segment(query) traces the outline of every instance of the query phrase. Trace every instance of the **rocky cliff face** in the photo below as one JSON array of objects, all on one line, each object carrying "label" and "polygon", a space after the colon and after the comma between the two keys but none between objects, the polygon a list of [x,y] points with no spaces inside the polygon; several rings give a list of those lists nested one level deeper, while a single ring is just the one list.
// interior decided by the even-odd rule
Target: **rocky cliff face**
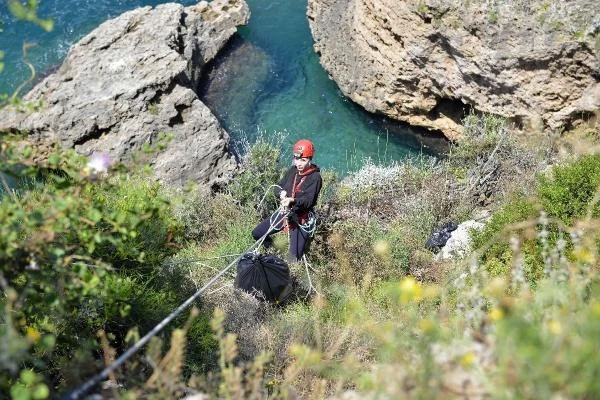
[{"label": "rocky cliff face", "polygon": [[369,111],[384,114],[392,118],[432,129],[440,130],[452,140],[461,135],[460,121],[469,108],[504,116],[521,125],[558,130],[571,127],[592,117],[600,108],[600,3],[596,0],[515,1],[453,0],[309,0],[308,15],[316,49],[324,67],[346,95]]},{"label": "rocky cliff face", "polygon": [[214,57],[236,30],[236,26],[248,22],[249,10],[244,0],[215,0],[210,3],[204,2],[188,7],[173,3],[136,9],[104,23],[73,46],[59,69],[36,86],[23,99],[27,101],[42,101],[43,107],[34,113],[24,113],[12,108],[0,109],[0,130],[16,129],[29,132],[31,140],[39,144],[57,143],[66,148],[74,148],[84,154],[100,151],[109,153],[114,159],[127,160],[146,143],[153,143],[161,133],[170,133],[173,137],[166,148],[158,153],[151,161],[156,177],[166,184],[177,186],[193,181],[203,185],[215,185],[227,180],[237,166],[228,151],[228,136],[207,107],[198,99],[195,90],[206,63]]}]

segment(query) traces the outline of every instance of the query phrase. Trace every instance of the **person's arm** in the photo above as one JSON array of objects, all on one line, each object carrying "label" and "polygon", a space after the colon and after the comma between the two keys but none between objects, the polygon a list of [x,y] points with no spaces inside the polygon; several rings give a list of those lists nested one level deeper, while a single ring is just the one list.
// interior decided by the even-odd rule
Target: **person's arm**
[{"label": "person's arm", "polygon": [[[277,184],[279,185],[274,188],[274,194],[278,201],[285,197],[292,195],[288,191],[287,185],[290,180],[290,175],[292,175],[295,171],[294,172],[294,167],[293,167],[289,169],[288,170],[280,180]],[[284,196],[282,196],[282,192],[286,192]]]}]

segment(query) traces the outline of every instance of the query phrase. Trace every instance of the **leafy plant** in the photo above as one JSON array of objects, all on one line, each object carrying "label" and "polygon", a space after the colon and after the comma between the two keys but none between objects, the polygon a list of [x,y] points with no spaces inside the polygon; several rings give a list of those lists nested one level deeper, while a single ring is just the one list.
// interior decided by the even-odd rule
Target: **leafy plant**
[{"label": "leafy plant", "polygon": [[558,218],[567,225],[571,225],[575,219],[586,216],[595,217],[600,216],[600,201],[598,201],[600,189],[600,154],[585,155],[573,163],[554,167],[552,171],[552,176],[541,176],[537,190],[542,205],[549,215]]},{"label": "leafy plant", "polygon": [[259,137],[255,143],[247,149],[241,164],[243,170],[229,186],[228,190],[231,195],[244,206],[256,206],[261,203],[264,197],[270,195],[268,190],[273,185],[277,184],[283,174],[285,168],[281,158],[281,143],[273,143],[265,138]]},{"label": "leafy plant", "polygon": [[174,251],[167,243],[177,240],[178,226],[170,214],[168,201],[159,194],[157,186],[119,172],[117,165],[112,178],[105,177],[107,165],[79,156],[72,151],[54,151],[45,158],[23,142],[4,135],[0,157],[2,161],[2,173],[26,184],[4,193],[0,201],[0,287],[11,296],[2,298],[2,319],[7,323],[0,333],[8,355],[0,365],[2,391],[8,392],[11,387],[21,387],[17,379],[22,368],[31,368],[47,382],[63,379],[63,384],[71,383],[70,373],[83,365],[94,367],[92,351],[97,348],[95,333],[100,327],[109,329],[113,338],[123,335],[123,325],[131,326],[140,323],[144,327],[162,318],[178,299],[173,292],[166,292],[148,279],[154,268],[149,262],[158,263]]}]

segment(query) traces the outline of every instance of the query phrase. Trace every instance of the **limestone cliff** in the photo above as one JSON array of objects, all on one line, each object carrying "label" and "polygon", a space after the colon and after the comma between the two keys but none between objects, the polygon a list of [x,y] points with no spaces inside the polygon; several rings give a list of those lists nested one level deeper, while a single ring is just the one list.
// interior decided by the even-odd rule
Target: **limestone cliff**
[{"label": "limestone cliff", "polygon": [[170,133],[173,137],[171,142],[151,160],[156,178],[169,185],[178,186],[191,181],[204,185],[218,185],[227,180],[237,165],[228,150],[228,136],[209,109],[199,99],[195,90],[206,63],[211,60],[235,32],[238,25],[246,23],[249,17],[249,8],[243,0],[215,0],[210,3],[203,1],[189,8],[173,3],[135,9],[101,25],[72,47],[60,68],[37,85],[23,99],[27,101],[42,101],[42,108],[32,113],[24,113],[12,108],[0,109],[0,130],[16,129],[29,132],[30,139],[39,144],[58,143],[64,148],[73,148],[84,154],[100,151],[109,153],[114,159],[127,160],[146,143],[153,143],[161,133]]},{"label": "limestone cliff", "polygon": [[460,121],[469,108],[504,116],[519,125],[559,131],[591,118],[600,108],[600,2],[596,0],[513,1],[451,0],[309,0],[308,16],[316,50],[324,67],[345,95],[371,112],[381,113],[398,120],[440,131],[453,140],[461,134]]}]

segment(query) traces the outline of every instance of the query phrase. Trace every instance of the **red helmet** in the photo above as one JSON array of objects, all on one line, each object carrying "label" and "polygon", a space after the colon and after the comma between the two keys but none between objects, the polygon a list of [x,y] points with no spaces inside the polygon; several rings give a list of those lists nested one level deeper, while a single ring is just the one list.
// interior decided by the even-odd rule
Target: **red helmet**
[{"label": "red helmet", "polygon": [[314,147],[313,143],[309,140],[305,139],[300,139],[302,140],[297,141],[293,147],[293,154],[295,157],[312,158],[314,154]]}]

